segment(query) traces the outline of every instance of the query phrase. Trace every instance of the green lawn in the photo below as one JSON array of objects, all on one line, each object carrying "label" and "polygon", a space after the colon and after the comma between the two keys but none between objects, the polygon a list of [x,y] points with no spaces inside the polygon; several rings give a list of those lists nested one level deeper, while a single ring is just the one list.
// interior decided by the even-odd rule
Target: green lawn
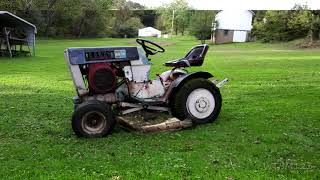
[{"label": "green lawn", "polygon": [[[227,77],[231,80],[222,90],[223,104],[219,118],[213,123],[182,131],[151,134],[130,133],[118,128],[108,137],[99,139],[80,139],[75,136],[71,128],[70,119],[73,108],[72,99],[75,93],[63,55],[64,49],[68,47],[89,46],[104,46],[133,45],[134,39],[84,39],[80,40],[38,40],[37,45],[37,57],[10,59],[0,57],[0,179],[15,178],[51,178],[76,179],[83,178],[94,179],[98,178],[129,179],[225,179],[229,177],[235,179],[320,179],[320,49],[310,49],[306,50],[296,49],[289,44],[271,44],[251,43],[211,46],[203,67],[190,69],[193,71],[200,70],[209,71],[220,79]],[[165,61],[183,56],[197,41],[191,38],[178,38],[174,40],[166,39],[161,41],[173,41],[175,45],[167,46],[165,54],[156,55],[152,60],[154,64],[152,74],[166,70],[162,65]]]}]

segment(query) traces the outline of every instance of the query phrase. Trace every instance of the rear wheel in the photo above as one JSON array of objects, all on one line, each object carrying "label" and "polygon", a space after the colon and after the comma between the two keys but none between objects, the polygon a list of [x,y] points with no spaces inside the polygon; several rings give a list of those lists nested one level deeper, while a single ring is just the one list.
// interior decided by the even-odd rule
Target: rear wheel
[{"label": "rear wheel", "polygon": [[110,105],[97,101],[87,101],[89,102],[84,102],[79,105],[78,106],[75,110],[72,117],[72,127],[76,135],[82,137],[103,137],[107,135],[111,132],[114,127],[115,123],[111,109]]},{"label": "rear wheel", "polygon": [[222,101],[221,95],[219,89],[213,83],[206,79],[192,79],[185,83],[182,87],[178,89],[177,93],[174,96],[172,106],[172,112],[174,116],[181,120],[190,119],[196,124],[201,124],[205,123],[212,122],[217,118],[219,114],[221,109]]}]

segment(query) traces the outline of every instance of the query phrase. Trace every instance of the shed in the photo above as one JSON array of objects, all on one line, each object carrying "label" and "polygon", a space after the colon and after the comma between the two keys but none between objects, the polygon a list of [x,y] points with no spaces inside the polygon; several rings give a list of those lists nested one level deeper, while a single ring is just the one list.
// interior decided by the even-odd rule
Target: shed
[{"label": "shed", "polygon": [[254,14],[254,12],[249,10],[224,10],[218,12],[215,17],[216,26],[215,29],[215,43],[218,44],[236,42],[245,42],[249,41],[251,33],[252,27],[252,21]]},{"label": "shed", "polygon": [[146,28],[139,29],[138,32],[138,36],[141,37],[156,37],[160,38],[161,36],[161,31],[156,29],[152,27],[144,27]]},{"label": "shed", "polygon": [[[11,57],[20,54],[26,54],[35,55],[35,34],[37,33],[37,29],[36,26],[29,22],[9,12],[5,11],[0,11],[0,56],[3,55],[8,55]],[[25,46],[28,49],[24,49]]]}]

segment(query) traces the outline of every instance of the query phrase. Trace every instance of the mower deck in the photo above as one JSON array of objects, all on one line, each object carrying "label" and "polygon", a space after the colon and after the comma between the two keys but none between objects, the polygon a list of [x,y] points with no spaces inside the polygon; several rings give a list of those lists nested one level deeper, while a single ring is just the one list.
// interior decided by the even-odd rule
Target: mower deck
[{"label": "mower deck", "polygon": [[122,128],[129,131],[134,131],[146,133],[151,133],[169,131],[173,131],[180,130],[192,127],[193,125],[192,121],[187,119],[188,120],[180,121],[179,119],[166,115],[151,117],[151,121],[148,117],[146,118],[150,120],[146,120],[145,114],[144,116],[143,113],[137,113],[139,114],[128,116],[130,115],[122,116],[117,116],[116,118],[117,122],[120,126]]}]

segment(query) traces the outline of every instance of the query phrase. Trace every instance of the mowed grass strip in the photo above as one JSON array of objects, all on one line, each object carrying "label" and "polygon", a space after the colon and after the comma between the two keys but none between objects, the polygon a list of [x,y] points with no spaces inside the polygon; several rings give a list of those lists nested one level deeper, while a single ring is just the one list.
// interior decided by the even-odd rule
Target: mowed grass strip
[{"label": "mowed grass strip", "polygon": [[[111,46],[132,46],[133,39],[105,39],[57,40],[38,40],[37,45],[37,56],[9,59],[0,57],[0,177],[5,179],[10,178],[58,178],[69,179],[90,178],[151,179],[224,179],[228,177],[235,179],[263,179],[267,178],[278,179],[319,179],[320,153],[320,49],[296,49],[288,44],[273,44],[251,43],[211,46],[203,66],[189,69],[191,71],[209,71],[220,79],[227,77],[231,80],[222,90],[223,106],[219,118],[213,123],[182,131],[151,134],[130,133],[117,128],[110,136],[100,139],[79,139],[73,133],[70,122],[71,114],[73,109],[72,98],[75,94],[74,88],[63,55],[64,48],[71,47]],[[166,47],[166,53],[153,56],[152,78],[157,73],[169,69],[161,65],[165,62],[184,56],[187,51],[198,42],[191,37],[184,38],[153,40],[173,43]]]}]

